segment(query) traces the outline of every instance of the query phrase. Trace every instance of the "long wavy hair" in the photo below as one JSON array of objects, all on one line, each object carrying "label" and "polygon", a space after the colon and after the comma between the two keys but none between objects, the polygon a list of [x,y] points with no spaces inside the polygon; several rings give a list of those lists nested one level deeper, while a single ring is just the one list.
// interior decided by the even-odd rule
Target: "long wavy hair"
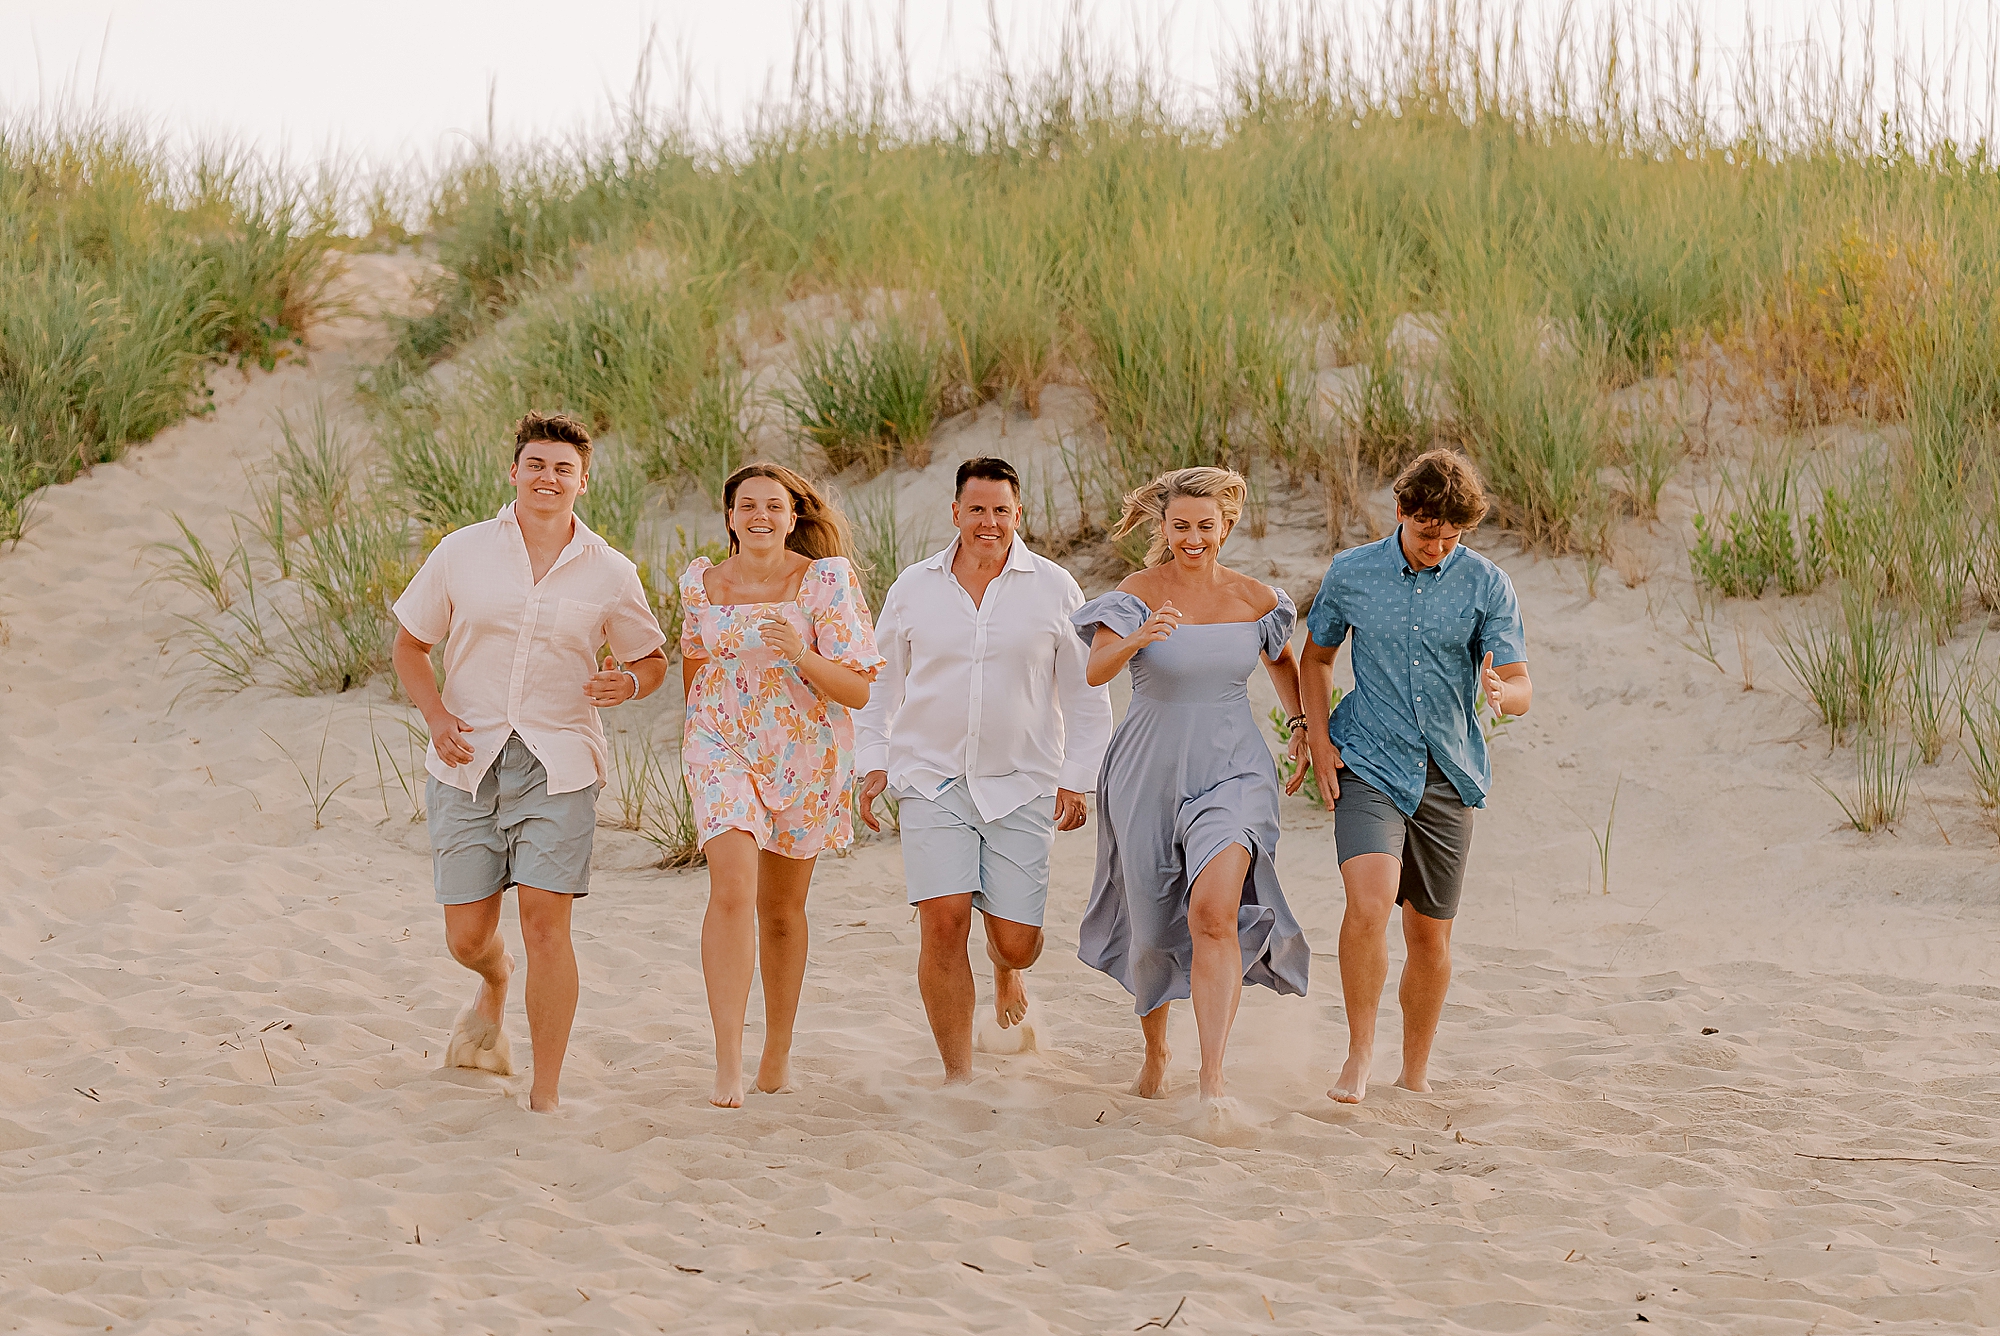
[{"label": "long wavy hair", "polygon": [[[797,471],[779,464],[761,461],[744,465],[729,476],[724,485],[723,500],[726,527],[740,485],[749,478],[765,478],[778,482],[788,492],[797,523],[786,539],[786,548],[814,560],[835,557],[854,559],[852,531],[843,512]],[[736,532],[728,527],[728,550],[733,556],[741,547]]]},{"label": "long wavy hair", "polygon": [[1126,494],[1120,517],[1112,535],[1115,540],[1150,523],[1153,532],[1143,563],[1149,568],[1169,560],[1169,543],[1164,526],[1167,505],[1177,497],[1215,499],[1225,526],[1224,538],[1240,517],[1247,494],[1246,480],[1236,471],[1217,467],[1203,466],[1173,470]]}]

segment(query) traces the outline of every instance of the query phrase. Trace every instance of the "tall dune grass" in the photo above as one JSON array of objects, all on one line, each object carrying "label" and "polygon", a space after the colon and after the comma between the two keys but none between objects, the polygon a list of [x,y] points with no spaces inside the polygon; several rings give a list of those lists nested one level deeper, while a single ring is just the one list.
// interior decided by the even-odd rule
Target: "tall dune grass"
[{"label": "tall dune grass", "polygon": [[201,406],[205,368],[218,360],[270,365],[302,336],[324,302],[333,211],[254,159],[216,151],[190,160],[139,128],[82,113],[0,124],[0,543],[19,537],[33,492],[113,457]]}]

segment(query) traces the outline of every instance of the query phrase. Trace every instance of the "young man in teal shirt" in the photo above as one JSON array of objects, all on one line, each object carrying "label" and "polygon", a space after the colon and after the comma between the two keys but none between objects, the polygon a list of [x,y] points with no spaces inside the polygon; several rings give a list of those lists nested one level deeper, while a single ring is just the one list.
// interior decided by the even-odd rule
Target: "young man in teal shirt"
[{"label": "young man in teal shirt", "polygon": [[[1367,1091],[1380,998],[1388,973],[1386,931],[1395,906],[1402,905],[1407,961],[1398,992],[1405,1022],[1400,1087],[1427,1093],[1429,1057],[1450,979],[1450,937],[1469,853],[1473,810],[1484,805],[1492,778],[1477,709],[1481,693],[1502,715],[1523,715],[1533,701],[1519,607],[1510,579],[1496,565],[1459,543],[1489,509],[1483,486],[1470,462],[1452,450],[1431,450],[1411,463],[1395,480],[1398,528],[1386,538],[1336,555],[1308,615],[1309,641],[1301,659],[1300,678],[1311,763],[1334,823],[1346,902],[1338,959],[1350,1034],[1348,1056],[1329,1098],[1359,1104]],[[1355,687],[1329,716],[1333,660],[1351,630]]]}]

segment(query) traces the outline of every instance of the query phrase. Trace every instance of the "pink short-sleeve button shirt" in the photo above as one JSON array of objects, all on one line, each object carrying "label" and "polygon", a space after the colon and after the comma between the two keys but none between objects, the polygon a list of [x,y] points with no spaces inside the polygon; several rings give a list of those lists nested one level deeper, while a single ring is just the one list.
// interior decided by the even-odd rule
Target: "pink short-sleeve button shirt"
[{"label": "pink short-sleeve button shirt", "polygon": [[427,771],[444,783],[473,793],[512,733],[518,733],[546,769],[550,794],[575,791],[606,780],[606,745],[600,721],[584,690],[602,646],[623,662],[644,657],[664,645],[665,636],[650,608],[635,565],[577,519],[571,541],[539,583],[534,581],[526,547],[510,502],[491,520],[454,531],[441,541],[393,607],[399,622],[421,643],[444,643],[444,707],[471,726],[472,763],[449,768],[429,749]]}]

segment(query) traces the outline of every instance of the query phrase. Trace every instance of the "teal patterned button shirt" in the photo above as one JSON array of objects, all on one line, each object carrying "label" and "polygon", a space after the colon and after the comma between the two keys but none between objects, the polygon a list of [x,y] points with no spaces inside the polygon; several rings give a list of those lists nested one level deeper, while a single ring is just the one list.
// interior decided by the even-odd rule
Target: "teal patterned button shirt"
[{"label": "teal patterned button shirt", "polygon": [[1400,526],[1384,539],[1338,553],[1330,564],[1307,618],[1310,636],[1321,648],[1337,648],[1352,629],[1355,689],[1342,697],[1330,720],[1329,734],[1347,767],[1391,799],[1406,814],[1414,814],[1425,787],[1427,754],[1452,782],[1466,806],[1482,807],[1491,783],[1489,757],[1478,718],[1479,664],[1490,650],[1496,666],[1526,661],[1525,639],[1517,598],[1509,576],[1492,562],[1461,543],[1441,564],[1423,572],[1412,571],[1402,551]]}]

